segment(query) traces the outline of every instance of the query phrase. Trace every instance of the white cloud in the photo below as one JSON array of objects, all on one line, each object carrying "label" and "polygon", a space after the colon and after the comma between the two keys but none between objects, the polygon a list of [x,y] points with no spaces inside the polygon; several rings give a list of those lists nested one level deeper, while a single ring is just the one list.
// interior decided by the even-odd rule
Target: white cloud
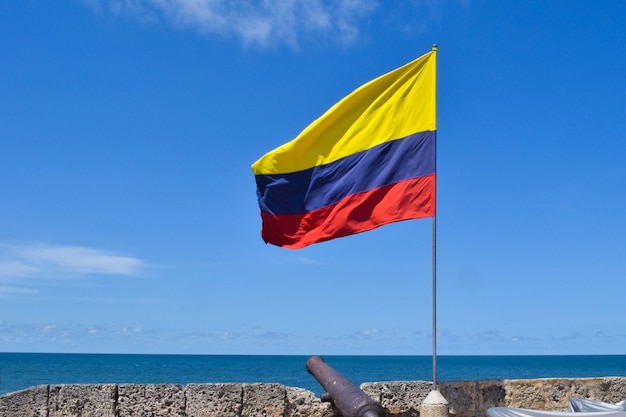
[{"label": "white cloud", "polygon": [[43,351],[51,352],[72,350],[81,351],[97,351],[101,349],[105,351],[122,341],[135,341],[141,344],[149,342],[152,335],[144,330],[140,326],[117,324],[109,324],[86,326],[78,324],[40,323],[14,323],[0,321],[0,340],[3,346],[8,346],[17,351]]},{"label": "white cloud", "polygon": [[0,242],[0,298],[12,298],[39,294],[39,290],[34,286],[41,284],[43,280],[50,282],[72,278],[99,275],[138,276],[146,269],[147,264],[138,258],[114,254],[92,248],[76,246],[41,244],[9,244]]},{"label": "white cloud", "polygon": [[360,335],[367,337],[378,336],[376,335],[382,334],[382,331],[381,330],[376,328],[371,328],[373,329],[368,329],[361,331]]},{"label": "white cloud", "polygon": [[4,286],[0,285],[0,295],[26,295],[37,294],[38,290],[30,288],[26,288],[11,286]]},{"label": "white cloud", "polygon": [[30,276],[34,275],[39,272],[39,268],[20,261],[9,259],[4,261],[0,259],[0,278],[5,277],[15,277]]},{"label": "white cloud", "polygon": [[37,244],[28,244],[20,245],[0,243],[0,279],[6,280],[27,277],[54,276],[73,274],[88,274],[132,276],[140,274],[147,265],[138,258],[109,253],[101,250],[86,247],[63,245]]},{"label": "white cloud", "polygon": [[190,27],[203,33],[224,36],[233,36],[239,38],[244,44],[266,46],[282,43],[297,47],[302,38],[325,36],[346,43],[354,42],[359,36],[359,22],[370,14],[377,6],[376,0],[240,0],[236,1],[224,0],[82,0],[95,11],[108,10],[112,13],[132,16],[144,22],[164,18],[182,27]]},{"label": "white cloud", "polygon": [[36,245],[16,248],[15,253],[22,261],[34,267],[38,267],[41,269],[46,266],[58,268],[62,271],[93,274],[120,275],[136,275],[144,265],[142,261],[133,257],[114,255],[98,250],[84,247],[55,245]]}]

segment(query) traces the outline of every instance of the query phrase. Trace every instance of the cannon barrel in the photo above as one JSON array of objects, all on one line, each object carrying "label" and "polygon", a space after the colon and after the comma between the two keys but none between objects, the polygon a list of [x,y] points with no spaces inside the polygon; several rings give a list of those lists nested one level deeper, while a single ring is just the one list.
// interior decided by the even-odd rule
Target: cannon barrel
[{"label": "cannon barrel", "polygon": [[385,417],[386,413],[380,403],[373,400],[368,395],[346,378],[327,364],[320,356],[311,356],[306,363],[306,368],[309,373],[313,375],[326,391],[327,395],[321,396],[322,401],[330,400],[343,417]]}]

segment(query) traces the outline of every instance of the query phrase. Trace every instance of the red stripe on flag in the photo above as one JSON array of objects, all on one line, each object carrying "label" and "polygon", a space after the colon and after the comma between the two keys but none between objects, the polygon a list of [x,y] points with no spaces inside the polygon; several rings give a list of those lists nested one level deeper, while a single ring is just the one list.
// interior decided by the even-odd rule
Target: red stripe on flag
[{"label": "red stripe on flag", "polygon": [[261,212],[263,224],[262,235],[264,242],[291,249],[298,249],[319,242],[371,230],[386,224],[399,221],[435,216],[436,209],[435,205],[436,173],[428,176],[411,179],[378,188],[365,192],[348,196],[336,204],[301,214],[277,215]]}]

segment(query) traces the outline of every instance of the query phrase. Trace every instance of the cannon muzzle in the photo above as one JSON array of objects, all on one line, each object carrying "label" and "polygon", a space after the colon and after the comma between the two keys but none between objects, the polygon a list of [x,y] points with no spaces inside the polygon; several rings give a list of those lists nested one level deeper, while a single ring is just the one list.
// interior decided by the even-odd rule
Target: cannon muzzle
[{"label": "cannon muzzle", "polygon": [[306,370],[311,373],[327,392],[320,397],[322,401],[331,401],[336,408],[343,417],[385,417],[386,413],[380,403],[373,400],[368,395],[346,378],[331,367],[319,356],[311,356],[306,363]]}]

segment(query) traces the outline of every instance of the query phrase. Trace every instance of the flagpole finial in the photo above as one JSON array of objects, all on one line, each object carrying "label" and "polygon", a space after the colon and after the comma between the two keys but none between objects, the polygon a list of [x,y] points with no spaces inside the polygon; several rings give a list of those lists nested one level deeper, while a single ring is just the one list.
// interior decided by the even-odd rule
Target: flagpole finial
[{"label": "flagpole finial", "polygon": [[437,44],[433,44],[432,49],[432,51],[437,51],[438,49],[438,48]]}]

